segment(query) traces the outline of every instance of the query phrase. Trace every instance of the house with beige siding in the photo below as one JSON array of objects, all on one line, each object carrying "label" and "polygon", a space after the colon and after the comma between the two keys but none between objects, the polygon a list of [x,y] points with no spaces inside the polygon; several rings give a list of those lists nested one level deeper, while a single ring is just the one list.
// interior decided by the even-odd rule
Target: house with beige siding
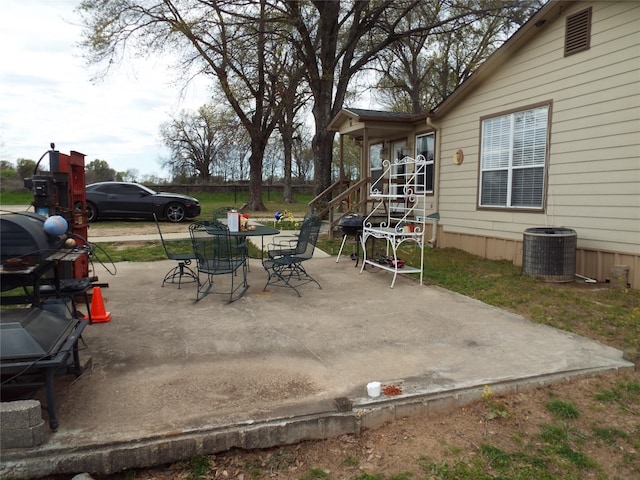
[{"label": "house with beige siding", "polygon": [[350,135],[362,146],[362,180],[342,193],[357,197],[356,208],[367,211],[367,185],[380,174],[381,160],[423,154],[428,162],[427,211],[440,216],[428,237],[435,248],[455,247],[489,259],[506,259],[522,266],[527,239],[525,232],[540,229],[575,232],[575,274],[602,283],[622,274],[631,288],[640,288],[640,1],[550,1],[452,94],[431,112],[415,115],[344,108],[334,119],[330,128],[340,133],[340,139]]}]

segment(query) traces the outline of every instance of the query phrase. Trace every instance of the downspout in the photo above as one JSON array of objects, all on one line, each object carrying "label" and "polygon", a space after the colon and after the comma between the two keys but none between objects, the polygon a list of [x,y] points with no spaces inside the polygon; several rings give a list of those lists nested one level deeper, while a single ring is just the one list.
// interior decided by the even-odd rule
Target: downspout
[{"label": "downspout", "polygon": [[436,178],[434,184],[434,208],[435,212],[432,217],[433,218],[432,225],[432,236],[427,242],[428,248],[435,248],[437,241],[437,237],[439,214],[439,197],[440,175],[440,167],[441,161],[435,161],[436,158],[440,158],[441,152],[441,136],[437,125],[433,123],[432,119],[429,115],[426,120],[427,126],[434,129],[435,136],[434,169],[436,173]]}]

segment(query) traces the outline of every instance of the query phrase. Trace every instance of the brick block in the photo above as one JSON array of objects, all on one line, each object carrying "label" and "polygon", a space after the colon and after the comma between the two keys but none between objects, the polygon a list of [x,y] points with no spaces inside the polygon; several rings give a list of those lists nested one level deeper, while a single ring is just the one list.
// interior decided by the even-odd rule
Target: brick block
[{"label": "brick block", "polygon": [[33,400],[18,400],[20,401],[0,402],[0,422],[2,429],[15,430],[32,427],[38,425],[42,420],[41,405],[39,401]]},{"label": "brick block", "polygon": [[0,445],[3,449],[7,448],[28,448],[37,446],[43,444],[45,436],[44,431],[45,422],[41,418],[39,424],[31,426],[12,430],[8,429],[3,425],[3,427],[0,431]]}]

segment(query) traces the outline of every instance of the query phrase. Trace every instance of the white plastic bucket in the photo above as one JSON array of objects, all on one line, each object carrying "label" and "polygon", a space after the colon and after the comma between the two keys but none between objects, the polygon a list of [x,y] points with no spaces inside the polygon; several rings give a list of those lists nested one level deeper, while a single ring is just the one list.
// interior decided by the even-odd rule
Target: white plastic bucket
[{"label": "white plastic bucket", "polygon": [[371,397],[376,398],[374,397],[379,397],[381,393],[381,383],[377,381],[375,381],[367,384],[367,394]]}]

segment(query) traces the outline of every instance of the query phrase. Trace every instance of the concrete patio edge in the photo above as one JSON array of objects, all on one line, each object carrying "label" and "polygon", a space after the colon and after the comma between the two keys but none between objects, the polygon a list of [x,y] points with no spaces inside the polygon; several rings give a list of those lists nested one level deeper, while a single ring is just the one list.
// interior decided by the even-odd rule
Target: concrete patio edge
[{"label": "concrete patio edge", "polygon": [[[71,474],[79,472],[90,472],[97,475],[108,475],[134,468],[145,468],[172,463],[196,455],[210,455],[236,448],[248,450],[295,444],[303,441],[320,440],[346,434],[357,434],[366,429],[375,429],[389,422],[414,415],[433,415],[464,406],[480,399],[485,386],[481,384],[433,392],[424,392],[374,399],[362,396],[348,399],[353,404],[350,411],[340,411],[326,402],[315,405],[298,405],[299,410],[321,409],[312,413],[283,416],[256,421],[248,421],[222,426],[208,427],[151,436],[130,441],[91,445],[69,449],[40,447],[35,449],[2,451],[1,478],[26,479],[55,474]],[[633,369],[633,364],[623,366],[580,369],[545,375],[540,375],[488,384],[496,394],[520,393],[558,383],[617,370]]]}]

